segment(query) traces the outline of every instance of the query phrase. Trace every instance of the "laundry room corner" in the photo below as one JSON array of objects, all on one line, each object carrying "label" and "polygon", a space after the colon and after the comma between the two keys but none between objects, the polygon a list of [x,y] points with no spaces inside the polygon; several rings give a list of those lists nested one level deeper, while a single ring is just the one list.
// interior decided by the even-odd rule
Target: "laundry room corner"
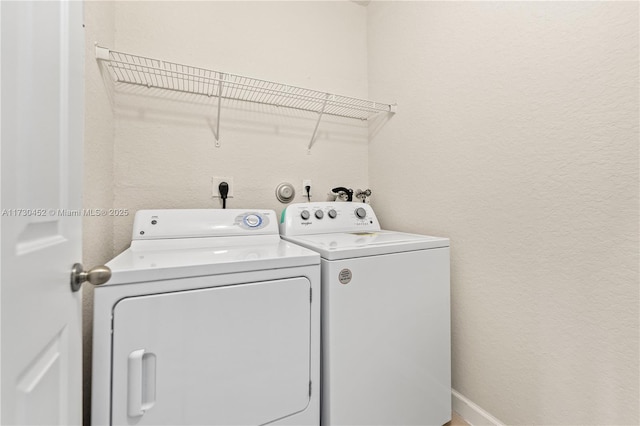
[{"label": "laundry room corner", "polygon": [[[83,208],[113,210],[117,215],[83,217],[83,262],[89,267],[107,262],[130,245],[135,211],[151,209],[221,209],[217,181],[230,179],[229,209],[272,209],[278,218],[286,205],[276,199],[276,187],[289,182],[295,191],[292,202],[307,202],[303,181],[312,180],[310,202],[326,201],[330,187],[372,188],[371,205],[384,228],[443,237],[450,242],[452,408],[463,407],[465,419],[495,424],[637,424],[640,420],[640,360],[639,229],[640,161],[638,157],[640,101],[639,2],[379,1],[85,1],[85,119]],[[397,103],[397,114],[379,114],[369,122],[220,95],[229,75],[261,81],[261,90],[275,82],[289,88],[311,88],[318,92]],[[161,61],[190,76],[209,70],[217,71],[217,94],[118,82],[110,62],[96,59],[95,43],[111,54]],[[84,425],[89,426],[94,288],[86,285],[83,294]]]}]

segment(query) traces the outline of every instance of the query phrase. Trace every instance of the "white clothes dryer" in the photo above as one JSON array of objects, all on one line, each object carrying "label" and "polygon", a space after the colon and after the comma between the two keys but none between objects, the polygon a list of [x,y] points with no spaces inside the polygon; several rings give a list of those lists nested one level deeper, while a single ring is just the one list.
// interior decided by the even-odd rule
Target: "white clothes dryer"
[{"label": "white clothes dryer", "polygon": [[321,256],[322,304],[322,380],[321,425],[442,425],[451,420],[450,299],[449,239],[381,230],[373,209],[365,203],[324,202],[292,204],[283,212],[280,225],[282,238],[318,252]]},{"label": "white clothes dryer", "polygon": [[107,284],[95,288],[92,381],[92,425],[319,425],[320,290],[320,259],[318,254],[280,239],[276,213],[265,210],[145,210],[136,212],[131,246],[107,264],[112,270],[112,278]]}]

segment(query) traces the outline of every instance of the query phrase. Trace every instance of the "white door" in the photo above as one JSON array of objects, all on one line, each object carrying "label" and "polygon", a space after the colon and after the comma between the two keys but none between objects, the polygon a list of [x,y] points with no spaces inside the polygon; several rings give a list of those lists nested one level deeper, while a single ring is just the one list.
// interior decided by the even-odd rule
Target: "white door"
[{"label": "white door", "polygon": [[263,425],[301,412],[310,404],[310,281],[304,277],[287,279],[126,298],[118,302],[113,309],[112,366],[112,411],[111,424],[163,425]]},{"label": "white door", "polygon": [[82,419],[81,386],[81,293],[70,290],[70,268],[81,259],[81,216],[64,216],[60,210],[81,209],[81,194],[83,118],[83,56],[82,1],[56,2],[2,1],[0,5],[1,33],[1,184],[2,236],[1,269],[1,424],[80,424]]}]

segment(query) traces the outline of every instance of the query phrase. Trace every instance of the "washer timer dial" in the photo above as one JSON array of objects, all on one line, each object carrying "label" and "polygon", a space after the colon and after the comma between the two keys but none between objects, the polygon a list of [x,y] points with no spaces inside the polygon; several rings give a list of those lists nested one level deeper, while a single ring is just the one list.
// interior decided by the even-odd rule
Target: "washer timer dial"
[{"label": "washer timer dial", "polygon": [[364,208],[360,207],[359,207],[357,208],[356,208],[354,213],[358,219],[364,219],[366,216],[366,211]]},{"label": "washer timer dial", "polygon": [[310,214],[308,210],[304,210],[300,213],[300,217],[304,220],[308,220],[310,218]]}]

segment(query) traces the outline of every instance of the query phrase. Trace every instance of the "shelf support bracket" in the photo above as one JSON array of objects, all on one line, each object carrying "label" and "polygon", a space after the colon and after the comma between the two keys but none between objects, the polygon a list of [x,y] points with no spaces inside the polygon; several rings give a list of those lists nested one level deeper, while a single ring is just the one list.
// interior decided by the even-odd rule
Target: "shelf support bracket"
[{"label": "shelf support bracket", "polygon": [[222,91],[223,85],[223,81],[225,78],[225,74],[220,73],[220,77],[218,81],[218,91],[217,95],[218,99],[217,112],[217,117],[216,126],[215,130],[212,129],[215,139],[215,146],[219,148],[221,146],[220,141],[220,127],[221,105]]},{"label": "shelf support bracket", "polygon": [[106,48],[99,46],[97,42],[94,43],[95,49],[96,59],[101,60],[109,60],[110,58],[109,52],[110,52],[108,48]]},{"label": "shelf support bracket", "polygon": [[326,93],[325,99],[323,102],[322,107],[319,113],[318,117],[310,142],[308,146],[308,154],[310,154],[311,149],[314,144],[316,140],[317,135],[317,131],[326,106],[328,100],[331,95],[328,93]]}]

